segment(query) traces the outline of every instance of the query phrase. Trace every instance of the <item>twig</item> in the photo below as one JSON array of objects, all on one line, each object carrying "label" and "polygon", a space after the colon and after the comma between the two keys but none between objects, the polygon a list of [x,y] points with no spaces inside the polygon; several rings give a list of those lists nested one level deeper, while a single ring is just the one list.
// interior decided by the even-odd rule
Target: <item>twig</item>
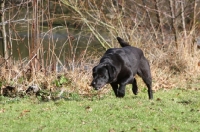
[{"label": "twig", "polygon": [[[30,63],[37,55],[36,53],[28,62],[25,66],[26,68]],[[21,70],[16,76],[13,80],[14,82],[23,70]]]}]

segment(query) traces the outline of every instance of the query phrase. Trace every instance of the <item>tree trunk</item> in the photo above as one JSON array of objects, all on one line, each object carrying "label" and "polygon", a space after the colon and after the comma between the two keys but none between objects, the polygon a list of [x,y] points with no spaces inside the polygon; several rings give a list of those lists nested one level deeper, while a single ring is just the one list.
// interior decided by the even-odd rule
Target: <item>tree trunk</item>
[{"label": "tree trunk", "polygon": [[181,11],[182,21],[183,31],[184,35],[184,39],[183,44],[185,48],[186,41],[185,43],[187,35],[185,23],[185,17],[184,10],[185,12],[184,7],[185,1],[183,0],[181,2]]},{"label": "tree trunk", "polygon": [[177,41],[178,36],[177,27],[175,17],[175,12],[174,8],[176,5],[174,4],[176,3],[172,1],[174,0],[169,0],[170,9],[171,13],[172,21],[171,19],[172,31],[174,35],[175,45],[178,50],[178,39]]},{"label": "tree trunk", "polygon": [[[31,40],[32,38],[31,49],[31,58],[29,59],[33,59],[31,65],[31,69],[32,67],[33,73],[34,73],[39,70],[40,66],[39,61],[39,46],[40,48],[39,39],[39,27],[38,23],[39,25],[38,18],[38,0],[34,0],[32,1],[33,3],[33,14],[32,21],[33,19],[32,26],[32,35]],[[34,58],[32,57],[35,56]]]},{"label": "tree trunk", "polygon": [[191,31],[192,29],[191,33],[192,31],[192,35],[193,39],[192,37],[193,41],[191,45],[191,52],[193,52],[194,44],[196,41],[196,23],[197,9],[196,11],[197,4],[197,0],[194,0],[194,4],[193,17],[193,23]]},{"label": "tree trunk", "polygon": [[2,12],[1,19],[2,27],[2,31],[3,45],[3,56],[6,61],[8,58],[8,54],[7,41],[6,37],[7,37],[6,33],[5,20],[5,9],[4,11],[5,7],[5,0],[2,0],[1,3],[1,8]]},{"label": "tree trunk", "polygon": [[[12,32],[11,28],[12,30],[11,24],[9,21],[8,25],[9,25],[8,29],[9,39],[9,45],[10,53],[9,53],[11,57],[13,54],[13,50],[12,46],[13,48],[12,43]],[[12,14],[14,10],[13,9],[9,9],[9,20],[11,20],[11,14]]]},{"label": "tree trunk", "polygon": [[[156,43],[159,44],[157,32],[156,31],[153,23],[149,12],[147,8],[146,10],[147,16],[149,20],[149,21],[154,33],[154,37],[156,38]],[[146,4],[145,0],[142,0],[144,7],[146,7]]]},{"label": "tree trunk", "polygon": [[158,24],[158,26],[156,27],[158,27],[161,34],[161,38],[162,44],[164,44],[165,36],[164,38],[163,24],[161,20],[161,14],[159,6],[159,1],[158,0],[154,0],[155,4],[155,8],[157,12],[156,15],[157,20]]}]

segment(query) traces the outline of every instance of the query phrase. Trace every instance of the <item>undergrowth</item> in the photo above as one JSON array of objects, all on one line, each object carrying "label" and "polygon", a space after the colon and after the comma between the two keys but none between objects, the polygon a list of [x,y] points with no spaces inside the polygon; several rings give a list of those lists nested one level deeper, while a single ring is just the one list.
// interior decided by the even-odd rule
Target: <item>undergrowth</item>
[{"label": "undergrowth", "polygon": [[[1,66],[0,71],[0,79],[1,95],[9,96],[14,97],[27,95],[26,90],[31,86],[37,86],[40,90],[40,94],[37,94],[46,100],[53,99],[58,99],[62,97],[62,96],[66,96],[78,94],[82,96],[89,96],[105,94],[111,90],[110,86],[108,85],[104,89],[99,92],[95,92],[90,85],[92,78],[92,68],[99,63],[100,55],[99,58],[94,58],[93,63],[83,62],[73,70],[69,70],[64,68],[59,72],[50,72],[46,73],[39,71],[32,77],[28,78],[29,75],[26,71],[22,72],[20,71],[20,67],[14,66],[9,68],[9,69],[4,66]],[[145,54],[147,57],[150,63],[153,80],[153,90],[156,91],[160,89],[173,89],[174,87],[178,87],[190,89],[197,89],[199,86],[199,81],[200,77],[199,75],[200,67],[197,65],[199,60],[198,56],[200,56],[199,50],[192,54],[190,54],[185,51],[180,51],[173,49],[169,49],[166,51],[157,48],[153,48],[148,50],[144,50]],[[135,77],[139,80],[139,87],[146,87],[143,82],[139,77]],[[8,86],[14,88],[13,90],[5,92]],[[17,79],[14,78],[18,75]]]}]

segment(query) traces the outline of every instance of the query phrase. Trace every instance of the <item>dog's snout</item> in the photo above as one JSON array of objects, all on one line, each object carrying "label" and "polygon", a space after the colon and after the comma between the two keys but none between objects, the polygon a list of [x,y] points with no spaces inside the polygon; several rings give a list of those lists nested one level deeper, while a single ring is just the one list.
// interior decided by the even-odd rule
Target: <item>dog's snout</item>
[{"label": "dog's snout", "polygon": [[91,84],[92,87],[96,90],[98,90],[100,88],[97,86],[97,82],[95,81],[94,80]]},{"label": "dog's snout", "polygon": [[93,82],[89,85],[94,87],[95,84],[96,86],[96,82],[95,81],[91,81]]}]

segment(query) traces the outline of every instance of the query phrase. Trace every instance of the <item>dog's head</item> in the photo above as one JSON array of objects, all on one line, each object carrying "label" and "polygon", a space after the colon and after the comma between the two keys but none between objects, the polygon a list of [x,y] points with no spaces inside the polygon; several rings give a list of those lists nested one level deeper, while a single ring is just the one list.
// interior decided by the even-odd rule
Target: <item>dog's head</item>
[{"label": "dog's head", "polygon": [[100,64],[94,67],[93,70],[93,80],[91,84],[91,85],[95,90],[99,90],[100,89],[105,85],[108,83],[109,83],[114,80],[114,79],[116,75],[116,71],[114,67],[109,64],[101,64],[100,62]]}]

